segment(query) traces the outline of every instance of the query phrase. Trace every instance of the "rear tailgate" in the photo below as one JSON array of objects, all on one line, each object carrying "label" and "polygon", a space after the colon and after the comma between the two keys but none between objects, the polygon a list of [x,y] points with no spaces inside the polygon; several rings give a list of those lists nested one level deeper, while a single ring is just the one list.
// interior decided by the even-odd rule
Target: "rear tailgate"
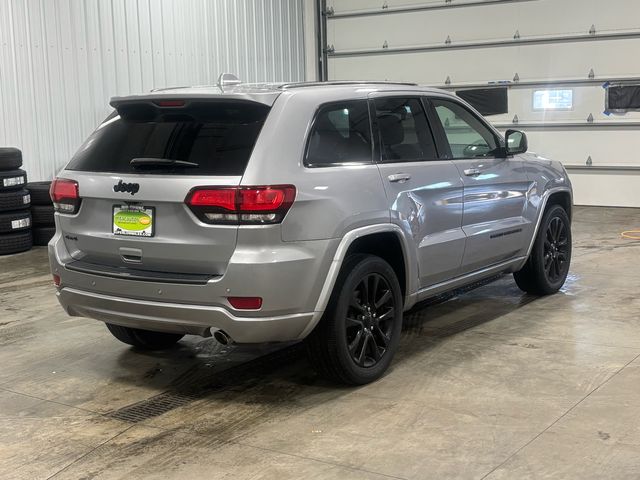
[{"label": "rear tailgate", "polygon": [[[173,99],[169,101],[147,101],[125,102],[98,128],[59,176],[77,182],[80,201],[76,214],[58,214],[58,225],[67,248],[73,258],[87,265],[124,268],[152,272],[167,272],[216,276],[223,274],[236,245],[237,225],[212,225],[201,222],[185,203],[185,198],[195,186],[239,186],[253,148],[269,110],[268,106],[254,102],[224,99],[208,101]],[[130,164],[133,159],[144,159],[136,165]]]}]

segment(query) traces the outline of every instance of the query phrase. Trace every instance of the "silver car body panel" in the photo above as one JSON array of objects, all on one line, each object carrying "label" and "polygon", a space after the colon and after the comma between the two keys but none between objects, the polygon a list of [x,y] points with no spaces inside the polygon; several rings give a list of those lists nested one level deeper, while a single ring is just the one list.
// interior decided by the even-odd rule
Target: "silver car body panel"
[{"label": "silver car body panel", "polygon": [[193,305],[165,302],[135,301],[127,297],[116,297],[65,287],[56,294],[69,315],[89,317],[113,324],[156,331],[210,336],[212,325],[223,330],[235,341],[241,343],[255,343],[293,341],[303,338],[302,333],[313,317],[313,313],[301,313],[286,315],[255,318],[239,317],[220,307]]},{"label": "silver car body panel", "polygon": [[[168,89],[141,96],[114,98],[111,104],[168,99],[224,99],[261,103],[271,107],[242,176],[206,176],[98,173],[63,169],[58,176],[79,182],[82,203],[76,215],[56,214],[57,233],[49,244],[51,269],[62,278],[58,298],[68,313],[136,328],[208,335],[211,328],[223,329],[234,341],[251,343],[300,340],[310,333],[324,314],[349,247],[363,236],[388,232],[399,238],[405,265],[405,310],[427,297],[500,273],[521,269],[529,254],[547,202],[553,193],[571,192],[571,184],[561,164],[529,153],[506,159],[445,160],[406,163],[370,164],[309,168],[303,165],[306,143],[318,108],[325,103],[354,99],[367,100],[378,95],[439,96],[465,103],[443,91],[416,86],[366,83],[286,87],[279,85],[249,85]],[[298,193],[282,224],[259,226],[213,226],[201,223],[183,202],[193,186],[277,185],[294,184]],[[164,227],[154,238],[115,238],[107,226],[112,205],[132,199],[128,193],[115,193],[112,187],[120,181],[141,185],[135,200],[155,207]],[[140,250],[143,268],[156,272],[210,275],[202,285],[117,278],[72,268],[75,261],[112,267],[128,267],[125,252]],[[235,310],[227,300],[227,296],[261,296],[264,301],[261,310]],[[481,168],[486,177],[464,178],[466,168]],[[411,177],[404,182],[391,182],[389,178],[399,174]]]}]

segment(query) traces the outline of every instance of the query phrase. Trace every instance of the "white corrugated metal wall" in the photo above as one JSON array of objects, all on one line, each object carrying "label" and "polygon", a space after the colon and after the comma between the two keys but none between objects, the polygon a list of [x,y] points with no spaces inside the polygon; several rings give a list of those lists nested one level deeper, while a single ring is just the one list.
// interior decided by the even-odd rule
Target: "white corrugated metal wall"
[{"label": "white corrugated metal wall", "polygon": [[[623,115],[605,114],[605,81],[640,84],[640,1],[634,0],[423,0],[327,0],[327,45],[336,49],[328,57],[328,79],[381,79],[411,81],[451,89],[505,81],[509,84],[509,113],[488,118],[503,130],[512,126],[514,117],[518,116],[520,128],[527,132],[532,150],[545,156],[559,159],[569,166],[577,203],[591,205],[640,206],[640,112],[629,112]],[[573,89],[574,107],[566,111],[540,111],[533,108],[534,89]],[[594,165],[588,169],[585,164],[590,156]]]},{"label": "white corrugated metal wall", "polygon": [[300,81],[305,79],[305,61],[302,0],[0,0],[0,146],[16,146],[23,150],[25,167],[31,180],[48,179],[63,166],[84,139],[109,112],[108,100],[111,96],[142,92],[165,86],[213,84],[222,71],[235,72],[245,81]]}]

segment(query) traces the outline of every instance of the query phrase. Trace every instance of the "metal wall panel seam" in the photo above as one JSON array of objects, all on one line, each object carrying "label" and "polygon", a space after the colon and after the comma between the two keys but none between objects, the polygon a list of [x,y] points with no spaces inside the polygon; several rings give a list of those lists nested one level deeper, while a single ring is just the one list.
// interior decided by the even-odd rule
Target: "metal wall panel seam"
[{"label": "metal wall panel seam", "polygon": [[[43,80],[45,96],[49,100],[43,103],[46,105],[46,122],[46,130],[48,134],[46,137],[48,141],[45,147],[45,152],[51,152],[55,159],[58,155],[58,151],[59,147],[57,142],[53,141],[55,128],[53,108],[53,102],[58,101],[59,96],[52,95],[53,88],[51,82],[52,71],[50,65],[50,54],[48,53],[50,48],[48,32],[45,23],[46,20],[51,18],[45,14],[45,3],[39,3],[40,17],[40,24],[42,45],[44,76]],[[38,163],[39,169],[39,177],[43,176],[47,170],[45,158],[49,157],[41,158]],[[55,19],[55,13],[53,18]]]},{"label": "metal wall panel seam", "polygon": [[498,40],[475,42],[462,42],[458,43],[409,46],[403,47],[337,51],[333,52],[328,52],[328,57],[346,57],[378,55],[386,55],[404,53],[413,53],[452,50],[473,49],[477,49],[497,47],[520,47],[530,45],[551,44],[604,41],[609,40],[622,40],[627,39],[640,38],[640,31],[627,31],[621,32],[595,34],[587,34],[552,36],[546,36],[516,39],[510,38]]},{"label": "metal wall panel seam", "polygon": [[337,19],[390,14],[397,13],[407,13],[419,11],[430,10],[452,9],[459,8],[512,3],[518,3],[534,1],[540,0],[482,0],[484,1],[466,2],[451,2],[445,1],[444,3],[433,5],[411,6],[379,9],[373,10],[349,11],[335,13],[326,16],[329,19]]},{"label": "metal wall panel seam", "polygon": [[[30,25],[30,17],[29,10],[25,2],[24,16],[25,42],[27,52],[26,56],[29,62],[26,66],[28,72],[30,91],[33,93],[27,97],[31,108],[33,122],[30,126],[31,129],[39,124],[38,119],[39,117],[34,94],[35,90],[34,66],[36,63],[34,60],[32,44],[32,35]],[[34,142],[36,146],[36,154],[33,158],[36,160],[42,159],[42,153],[41,136],[34,133],[37,138]],[[28,167],[32,159],[27,159],[27,165]]]},{"label": "metal wall panel seam", "polygon": [[15,114],[17,118],[17,122],[18,127],[16,130],[16,135],[19,139],[21,144],[23,140],[22,133],[22,118],[19,112],[20,105],[19,104],[18,85],[19,83],[18,78],[17,63],[16,44],[15,31],[12,19],[14,18],[12,3],[11,1],[7,2],[8,14],[7,22],[9,25],[9,43],[11,46],[11,53],[13,80],[13,101],[15,109]]},{"label": "metal wall panel seam", "polygon": [[587,78],[559,79],[547,78],[549,79],[510,81],[501,82],[471,83],[465,84],[465,83],[445,85],[434,85],[434,88],[439,88],[445,90],[455,90],[498,87],[519,88],[542,87],[568,86],[571,85],[580,86],[601,85],[605,83],[640,83],[640,77],[609,77],[601,74],[598,78],[591,79]]}]

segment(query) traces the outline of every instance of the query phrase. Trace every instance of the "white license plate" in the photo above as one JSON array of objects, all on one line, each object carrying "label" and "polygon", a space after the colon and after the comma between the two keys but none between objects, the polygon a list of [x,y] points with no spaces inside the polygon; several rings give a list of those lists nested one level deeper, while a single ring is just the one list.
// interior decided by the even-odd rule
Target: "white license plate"
[{"label": "white license plate", "polygon": [[155,227],[154,223],[155,211],[154,207],[143,207],[124,205],[115,205],[113,208],[112,222],[113,234],[116,235],[146,237],[152,237],[155,232]]}]

